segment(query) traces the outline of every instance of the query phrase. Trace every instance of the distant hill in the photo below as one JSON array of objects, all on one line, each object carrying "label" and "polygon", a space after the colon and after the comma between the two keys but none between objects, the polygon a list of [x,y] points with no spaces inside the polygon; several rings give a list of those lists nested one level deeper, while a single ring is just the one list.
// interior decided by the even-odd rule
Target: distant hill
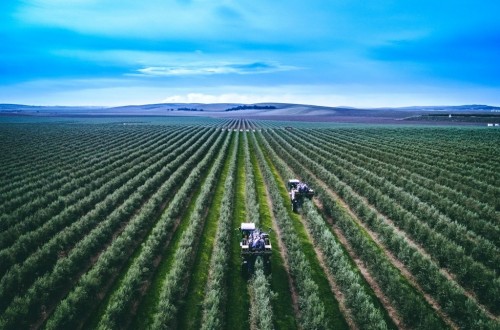
[{"label": "distant hill", "polygon": [[[485,105],[431,106],[416,106],[393,108],[389,107],[377,108],[355,108],[346,106],[336,107],[283,103],[264,103],[248,104],[226,103],[205,104],[197,103],[160,103],[158,104],[132,105],[113,107],[41,106],[14,104],[0,104],[0,115],[70,117],[75,116],[82,117],[89,116],[93,117],[108,116],[203,116],[231,118],[235,117],[242,118],[308,121],[322,121],[360,123],[390,123],[415,122],[422,123],[426,122],[439,123],[455,122],[466,123],[478,123],[477,115],[482,114],[482,120],[497,122],[500,117],[500,107]],[[456,114],[463,114],[458,121]]]},{"label": "distant hill", "polygon": [[400,110],[421,111],[483,111],[500,110],[500,107],[491,106],[487,105],[460,105],[458,106],[414,106],[394,108],[376,108],[379,109],[387,109]]}]

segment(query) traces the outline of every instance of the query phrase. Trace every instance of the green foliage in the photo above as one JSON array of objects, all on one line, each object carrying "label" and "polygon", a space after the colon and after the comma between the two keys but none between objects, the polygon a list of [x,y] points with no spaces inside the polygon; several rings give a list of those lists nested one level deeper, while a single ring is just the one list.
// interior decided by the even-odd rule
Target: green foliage
[{"label": "green foliage", "polygon": [[247,222],[254,222],[258,228],[260,226],[259,211],[259,205],[257,201],[257,196],[255,184],[255,181],[248,143],[248,138],[247,134],[243,134],[245,146],[244,150],[245,174],[246,178],[245,193],[246,219]]},{"label": "green foliage", "polygon": [[[94,303],[100,287],[106,283],[113,274],[115,269],[128,258],[129,254],[125,253],[131,246],[138,245],[133,243],[156,218],[155,214],[157,214],[163,202],[170,192],[184,180],[185,176],[199,160],[207,149],[208,145],[203,148],[194,147],[193,151],[199,149],[185,162],[181,159],[177,159],[183,164],[161,187],[148,201],[124,229],[120,236],[114,239],[110,247],[103,253],[90,271],[82,277],[73,291],[61,303],[47,323],[47,327],[57,328],[63,324],[67,326],[78,321],[78,315],[67,315],[63,312],[70,306],[74,309],[90,308]],[[199,167],[191,172],[194,179],[185,182],[178,193],[169,204],[169,209],[178,211],[181,207],[183,201],[182,196],[194,188],[198,173],[208,162],[208,156],[199,163]],[[149,267],[144,265],[140,270],[131,270],[133,279],[139,282],[144,273],[149,273]],[[119,308],[123,309],[127,308],[127,299],[132,299],[132,294],[119,301]],[[150,253],[155,253],[155,247],[147,246],[142,249]],[[137,293],[136,286],[132,285],[122,287],[122,292],[127,290],[123,288],[134,288],[130,291]],[[169,227],[168,222],[164,226],[162,232],[166,233]]]},{"label": "green foliage", "polygon": [[[333,296],[304,229],[308,230],[315,248],[323,254],[327,273],[332,276],[358,329],[392,327],[385,311],[329,226],[332,220],[354,255],[360,259],[406,328],[435,329],[449,327],[436,312],[436,308],[460,329],[497,329],[500,304],[500,171],[500,136],[495,130],[471,128],[386,127],[269,121],[255,122],[240,119],[158,118],[141,121],[113,118],[71,122],[0,124],[0,329],[39,328],[128,328],[137,308],[155,319],[155,328],[180,327],[178,309],[192,306],[184,301],[190,280],[197,276],[196,260],[203,258],[208,266],[205,291],[197,291],[201,320],[196,321],[206,329],[231,328],[292,328],[317,329],[333,327],[330,307]],[[271,209],[279,232],[273,234],[273,273],[267,279],[258,262],[254,276],[247,283],[239,276],[239,251],[233,229],[243,219],[270,227]],[[279,177],[296,176],[310,183],[316,191],[319,208],[305,200],[302,218],[289,212]],[[146,304],[143,298],[152,278],[160,278],[161,300]],[[200,255],[199,236],[209,231],[214,249]],[[389,251],[411,274],[410,282],[385,254]],[[289,282],[298,293],[298,318],[293,314]],[[220,200],[209,197],[215,187],[224,188]],[[214,218],[213,231],[204,230],[206,220]],[[280,251],[286,256],[290,274],[283,268]],[[425,302],[424,293],[438,304],[435,308]],[[165,265],[166,277],[158,276],[160,265]],[[222,167],[226,179],[216,185]],[[210,210],[218,210],[216,217],[205,217]],[[280,238],[286,251],[281,251],[276,239]]]},{"label": "green foliage", "polygon": [[250,322],[255,329],[269,330],[274,329],[273,324],[273,312],[271,304],[271,300],[277,298],[276,294],[271,291],[269,282],[264,273],[262,260],[260,258],[256,261],[255,268],[255,273],[249,285],[250,289],[251,304],[250,313]]},{"label": "green foliage", "polygon": [[[377,256],[376,249],[370,250],[367,236],[363,235],[359,228],[349,220],[349,216],[321,187],[317,178],[321,179],[337,192],[357,214],[360,218],[366,222],[393,251],[396,256],[401,256],[401,260],[416,276],[421,286],[443,306],[452,319],[466,327],[470,327],[480,321],[485,328],[495,328],[494,324],[475,303],[466,296],[462,288],[445,278],[433,262],[423,256],[402,237],[380,216],[370,207],[366,205],[365,200],[357,195],[351,188],[340,181],[335,176],[320,165],[304,155],[296,152],[292,154],[287,152],[294,150],[291,145],[280,138],[268,136],[269,140],[275,151],[287,160],[291,166],[300,170],[306,180],[313,183],[316,190],[320,195],[326,211],[345,232],[353,247],[359,249],[359,254],[364,257],[367,263],[373,267],[372,274],[384,281],[383,287],[391,288],[388,295],[395,301],[405,300],[396,304],[400,307],[405,309],[400,312],[403,316],[407,315],[411,322],[427,322],[432,320],[430,312],[423,301],[418,302],[418,295],[404,288],[404,283],[395,271],[390,277],[391,267],[389,263]],[[421,306],[416,310],[407,301],[415,301],[414,306]],[[306,167],[314,172],[316,176],[310,175]],[[403,258],[401,251],[408,251]],[[276,145],[275,138],[281,143]],[[414,318],[420,313],[420,317]],[[395,282],[390,284],[389,280]],[[448,302],[452,299],[453,303]]]},{"label": "green foliage", "polygon": [[236,138],[230,158],[230,165],[226,180],[224,184],[224,195],[221,204],[217,233],[216,232],[215,242],[209,269],[208,279],[205,291],[205,298],[203,302],[203,319],[201,325],[202,329],[218,329],[223,328],[224,322],[224,307],[226,303],[227,294],[225,285],[229,260],[230,245],[233,231],[231,218],[233,213],[233,200],[235,192],[235,187],[236,157],[238,149],[238,134],[235,134]]},{"label": "green foliage", "polygon": [[[390,195],[386,194],[390,184],[382,178],[377,178],[370,170],[346,164],[342,166],[342,160],[337,158],[335,162],[321,155],[320,148],[308,143],[304,142],[304,146],[300,144],[296,146],[297,150],[318,162],[323,169],[336,175],[329,177],[329,181],[336,189],[340,190],[340,194],[344,199],[350,199],[352,195],[345,193],[346,189],[342,190],[338,188],[342,186],[346,186],[365,198],[380,211],[392,219],[399,226],[405,230],[409,236],[418,241],[439,264],[450,269],[457,277],[461,285],[475,291],[480,301],[497,313],[500,308],[500,281],[496,277],[494,273],[481,264],[477,262],[465,253],[463,247],[456,244],[442,234],[430,228],[428,224],[418,219],[420,215],[409,212],[401,204],[391,198],[398,194],[401,190]],[[381,183],[375,186],[369,183],[373,180],[377,180]],[[357,205],[365,205],[364,201],[358,200]],[[490,283],[487,289],[484,283]],[[409,203],[416,203],[411,198]]]},{"label": "green foliage", "polygon": [[[373,303],[370,296],[365,292],[360,274],[353,271],[349,258],[342,249],[340,244],[328,228],[324,220],[314,207],[311,201],[306,199],[303,204],[307,226],[317,246],[318,245],[325,257],[326,264],[341,290],[345,298],[345,304],[352,314],[355,321],[359,328],[364,329],[387,329],[387,326],[383,318],[382,313]],[[261,140],[263,144],[266,148],[275,165],[283,178],[287,178],[298,177],[288,167],[282,159],[280,159],[265,140]]]},{"label": "green foliage", "polygon": [[165,280],[160,293],[160,299],[157,306],[152,327],[154,329],[165,329],[171,327],[177,313],[176,301],[182,298],[187,286],[188,278],[187,271],[192,263],[193,256],[196,252],[197,238],[203,226],[205,209],[209,204],[210,199],[209,196],[212,192],[225,160],[226,153],[230,142],[230,135],[228,135],[209,173],[195,204],[195,208],[189,220],[189,226],[182,238],[179,246],[175,252],[174,262]]},{"label": "green foliage", "polygon": [[281,237],[286,248],[286,252],[291,273],[298,292],[299,308],[301,313],[300,324],[305,329],[328,329],[328,324],[325,315],[325,309],[321,300],[318,295],[318,286],[312,279],[312,272],[311,267],[302,249],[299,237],[293,229],[292,221],[289,216],[284,207],[284,203],[275,179],[270,169],[258,144],[254,140],[256,153],[263,176],[266,182],[273,206],[273,212],[280,230]]}]

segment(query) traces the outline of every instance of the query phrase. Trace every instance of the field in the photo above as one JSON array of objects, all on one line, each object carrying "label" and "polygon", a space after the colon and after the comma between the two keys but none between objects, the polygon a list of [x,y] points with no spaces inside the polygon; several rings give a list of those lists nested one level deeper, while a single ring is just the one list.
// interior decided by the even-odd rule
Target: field
[{"label": "field", "polygon": [[[290,122],[221,118],[130,118],[1,120],[0,128],[0,329],[92,329],[201,329],[500,329],[500,131],[483,127],[432,127]],[[253,222],[270,233],[273,250],[270,275],[259,261],[252,276],[241,272],[239,223]],[[307,182],[315,191],[314,199],[306,199],[298,213],[293,213],[285,182],[292,177]]]}]

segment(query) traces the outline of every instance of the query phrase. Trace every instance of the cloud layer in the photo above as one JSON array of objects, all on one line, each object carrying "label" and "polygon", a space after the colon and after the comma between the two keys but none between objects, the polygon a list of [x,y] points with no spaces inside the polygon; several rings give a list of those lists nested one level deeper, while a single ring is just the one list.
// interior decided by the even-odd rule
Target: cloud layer
[{"label": "cloud layer", "polygon": [[257,101],[265,98],[292,95],[296,101],[350,104],[358,103],[369,95],[375,106],[386,100],[387,104],[407,105],[446,102],[500,103],[499,21],[500,3],[494,1],[480,2],[468,0],[460,1],[333,1],[328,0],[275,2],[263,0],[243,1],[219,0],[105,0],[14,0],[0,2],[0,35],[4,46],[0,55],[0,102],[43,103],[55,100],[59,103],[80,102],[74,98],[92,91],[101,104],[115,103],[119,100],[98,91],[136,89],[122,102],[153,102],[177,95],[245,95]]},{"label": "cloud layer", "polygon": [[137,70],[142,76],[176,76],[205,75],[228,74],[261,74],[293,70],[297,68],[296,67],[279,65],[279,64],[259,62],[253,62],[255,63],[241,64],[224,64],[220,65],[200,64],[198,65],[194,64],[186,66],[179,66],[167,67],[163,66],[149,67],[142,68]]}]

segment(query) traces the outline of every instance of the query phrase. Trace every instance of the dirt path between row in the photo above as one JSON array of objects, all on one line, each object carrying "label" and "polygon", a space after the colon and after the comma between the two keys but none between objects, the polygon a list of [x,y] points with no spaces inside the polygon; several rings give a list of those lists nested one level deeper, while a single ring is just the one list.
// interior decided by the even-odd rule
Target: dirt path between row
[{"label": "dirt path between row", "polygon": [[[342,198],[312,172],[308,171],[310,175],[320,182],[322,186],[334,199],[338,200],[340,204],[351,216],[355,220],[357,224],[364,228],[369,235],[383,250],[392,263],[396,266],[409,281],[413,285],[423,294],[426,300],[438,313],[447,323],[446,318],[443,313],[439,304],[434,299],[424,292],[411,273],[406,268],[389,250],[381,241],[376,233],[372,232],[354,213]],[[371,204],[365,197],[360,195],[355,192],[369,208],[382,218],[389,226],[393,228],[395,232],[404,238],[412,248],[416,249],[421,255],[431,260],[435,260],[421,245],[408,236],[406,232],[402,230],[390,219],[384,214],[378,211],[376,207]],[[490,312],[484,305],[479,302],[475,293],[465,288],[458,283],[455,275],[449,272],[446,268],[440,267],[438,265],[440,273],[448,280],[454,283],[458,286],[462,288],[463,294],[470,299],[490,318],[498,321],[499,318]]]},{"label": "dirt path between row", "polygon": [[[431,260],[434,260],[430,254],[425,251],[423,247],[407,235],[405,231],[401,230],[394,222],[385,215],[381,213],[371,204],[368,201],[365,197],[360,196],[366,205],[380,216],[388,224],[393,228],[396,233],[401,236],[407,241],[409,245],[417,250],[421,254],[425,257]],[[466,289],[457,282],[455,275],[451,273],[445,268],[439,267],[440,272],[445,278],[454,283],[458,286],[462,288],[464,295],[473,301],[486,315],[492,319],[498,320],[498,317],[492,314],[486,307],[479,303],[477,297],[474,292]],[[380,241],[377,234],[370,231],[369,235],[375,238],[379,245],[384,246]],[[402,267],[406,267],[403,264]],[[366,229],[364,225],[362,226]]]},{"label": "dirt path between row", "polygon": [[[441,309],[440,305],[428,294],[423,290],[411,273],[388,249],[380,240],[377,235],[370,230],[365,225],[350,208],[344,200],[339,196],[321,180],[317,178],[314,174],[310,173],[312,175],[319,181],[323,189],[345,209],[358,226],[364,229],[371,239],[379,246],[390,261],[402,274],[409,282],[424,298],[445,322],[449,326],[453,329],[457,329],[459,328]],[[339,228],[334,224],[333,219],[329,219],[331,225],[336,233],[348,250],[350,254],[353,253],[352,249],[345,238],[341,233]],[[384,296],[386,301],[388,302],[388,298],[383,295],[380,288],[377,284],[377,290],[374,290],[378,298],[379,293]],[[358,266],[362,263],[358,257],[352,258]],[[374,280],[368,273],[365,277],[369,283]],[[364,276],[368,272],[365,267],[364,267],[359,267]],[[399,328],[401,324],[399,316],[397,324]],[[388,312],[395,309],[388,306]],[[408,241],[412,244],[415,244],[410,240]],[[366,204],[372,208],[373,208],[370,204]],[[382,215],[374,209],[379,215]]]},{"label": "dirt path between row", "polygon": [[273,205],[271,200],[269,191],[267,186],[264,182],[266,193],[266,199],[270,213],[272,217],[272,228],[276,235],[276,240],[278,243],[279,248],[279,252],[283,261],[283,264],[286,271],[291,291],[291,295],[293,303],[293,308],[296,320],[299,320],[299,316],[300,314],[299,310],[298,297],[297,289],[291,275],[289,263],[287,256],[286,249],[281,238],[281,232],[277,224],[274,214],[273,209]]},{"label": "dirt path between row", "polygon": [[359,329],[355,323],[352,316],[351,311],[346,307],[344,294],[340,290],[332,274],[326,265],[325,257],[323,253],[320,248],[316,245],[314,240],[310,233],[309,227],[308,227],[303,215],[301,215],[301,221],[305,228],[306,228],[305,232],[310,242],[313,242],[313,247],[317,257],[320,265],[327,278],[331,288],[332,292],[335,296],[339,304],[339,308],[344,315],[345,319],[348,324],[349,328],[355,330]]},{"label": "dirt path between row", "polygon": [[[333,219],[325,217],[333,228],[335,234],[339,240],[345,247],[350,257],[355,263],[358,268],[359,268],[362,275],[370,286],[394,323],[399,329],[405,329],[402,320],[397,312],[383,292],[354,251],[346,239],[337,227],[333,226]],[[342,293],[338,290],[334,284],[334,280],[330,282],[331,274],[325,271],[335,296],[338,297],[339,306],[343,312],[345,311],[346,320],[351,328],[352,318],[345,305],[345,300]],[[333,194],[333,197],[337,196],[325,183],[315,176],[311,171],[307,170],[311,176],[317,180],[326,191]],[[323,270],[325,269],[324,255],[313,245]],[[316,198],[314,201],[315,205],[321,210],[323,210],[323,204]],[[310,236],[309,231],[305,230],[311,242],[314,242]],[[288,166],[287,166],[292,173],[296,173]],[[281,158],[285,164],[287,163]],[[347,209],[351,214],[350,209]],[[346,207],[345,202],[343,206]]]}]

